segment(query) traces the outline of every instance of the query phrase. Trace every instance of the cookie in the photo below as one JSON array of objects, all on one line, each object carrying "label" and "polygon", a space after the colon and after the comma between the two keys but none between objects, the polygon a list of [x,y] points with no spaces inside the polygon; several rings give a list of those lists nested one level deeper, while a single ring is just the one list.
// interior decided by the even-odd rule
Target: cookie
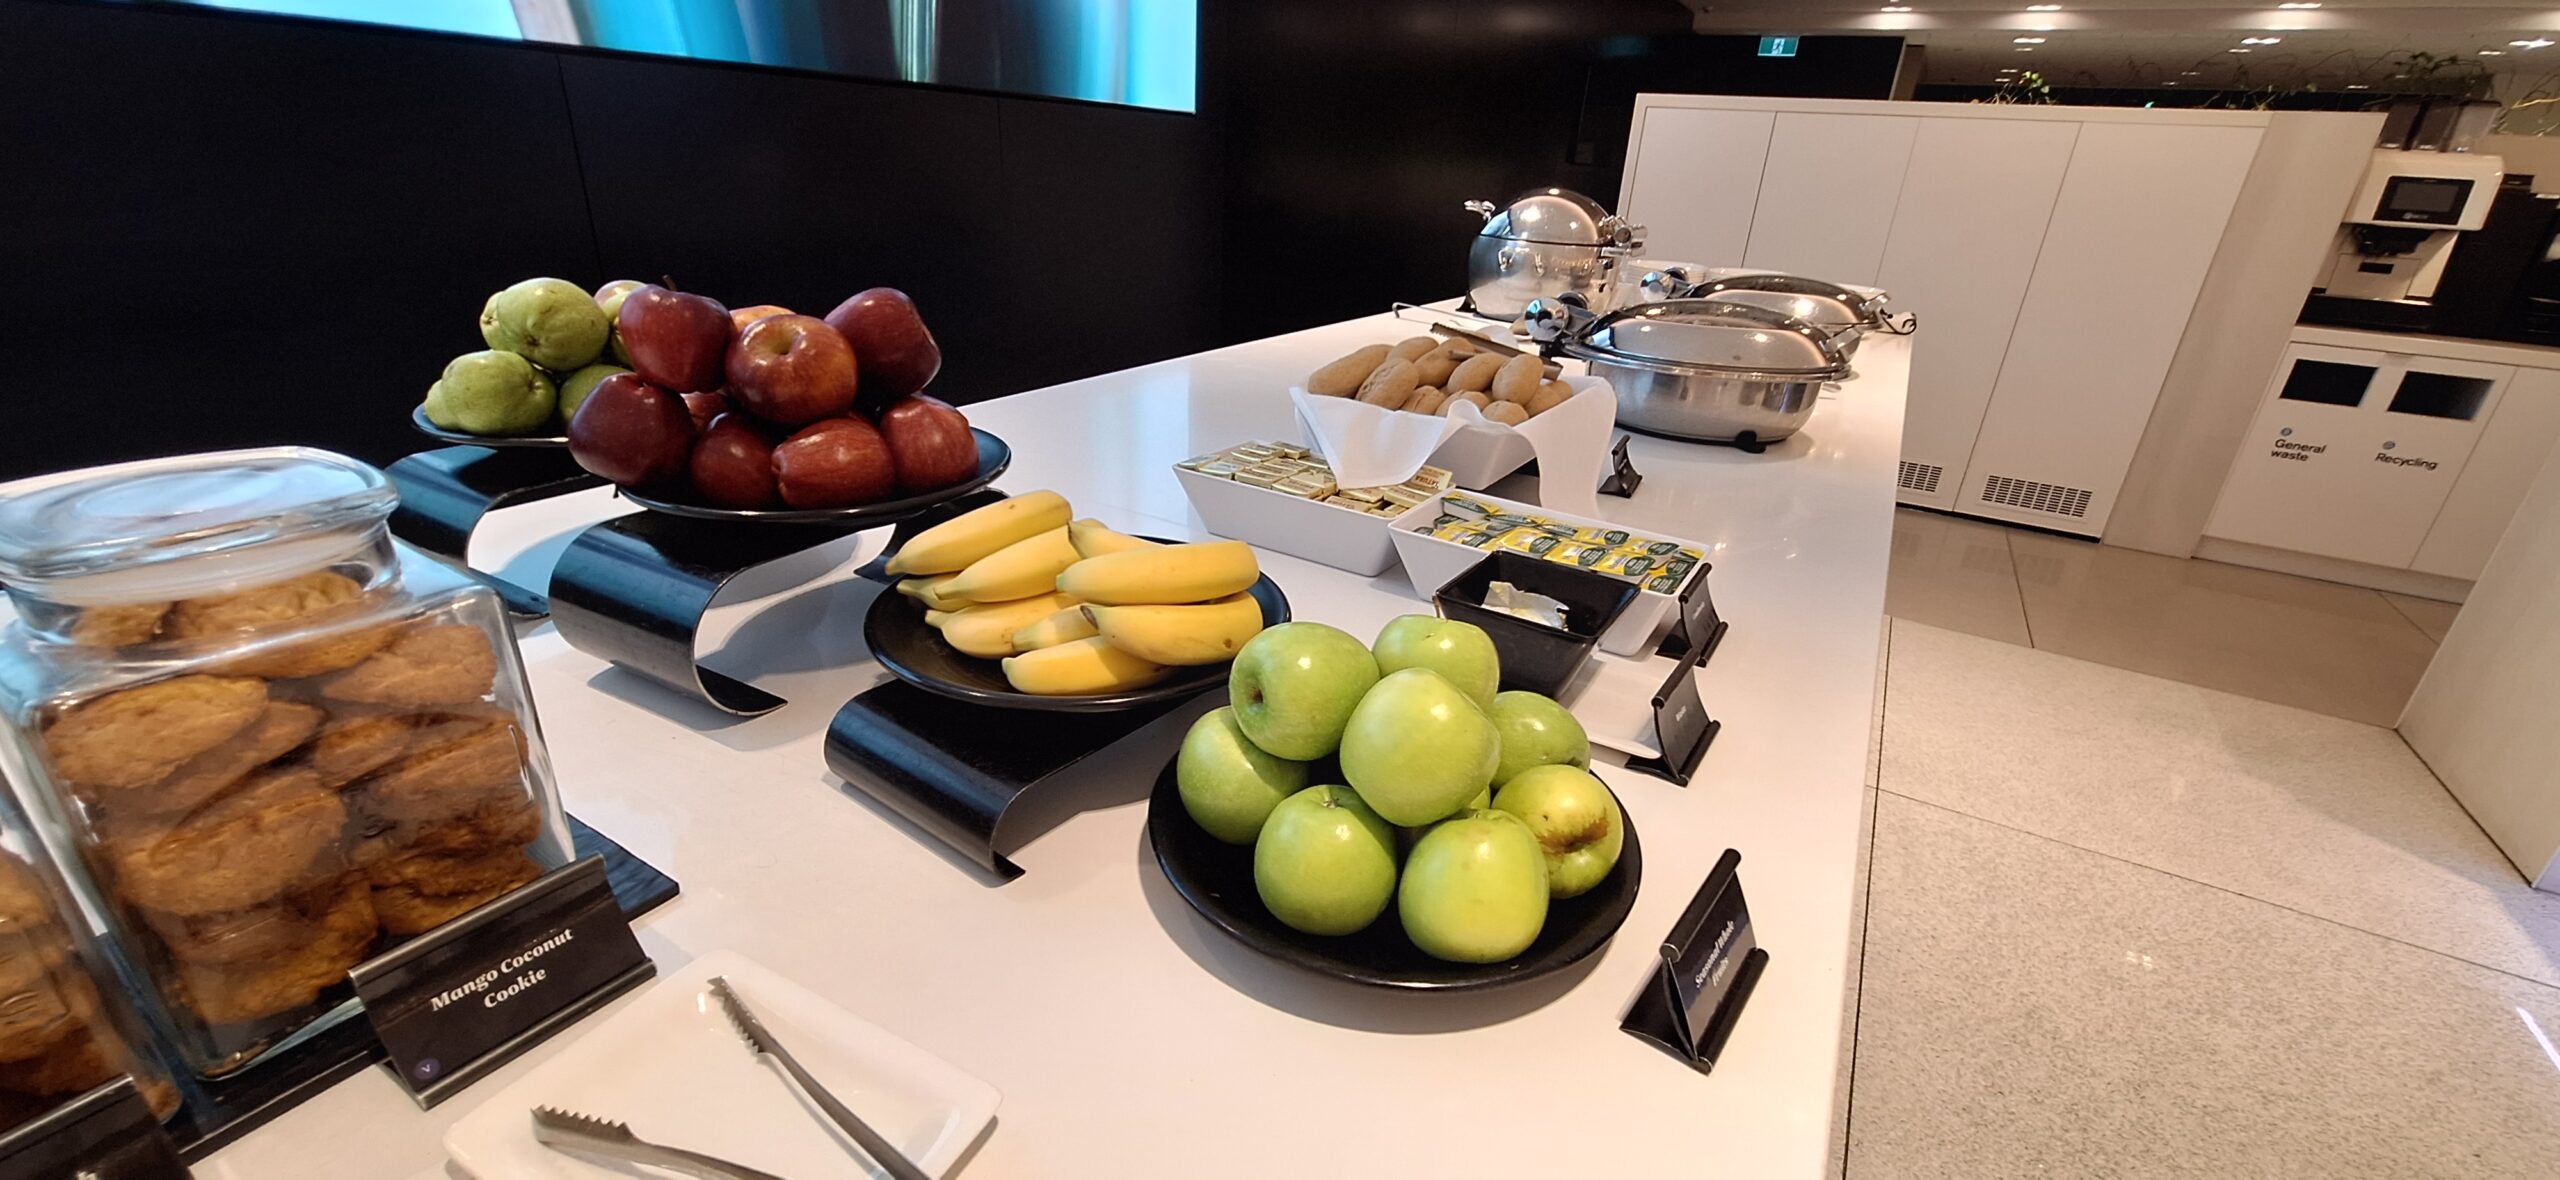
[{"label": "cookie", "polygon": [[422,896],[458,896],[521,884],[523,866],[530,862],[519,846],[485,847],[453,853],[408,852],[375,857],[362,869],[368,882],[377,889],[405,888]]},{"label": "cookie", "polygon": [[175,823],[109,823],[104,848],[121,894],[139,906],[175,914],[200,915],[247,908],[277,896],[294,881],[306,877],[324,852],[334,855],[347,816],[343,802],[307,771],[290,768],[263,771],[197,812]]},{"label": "cookie", "polygon": [[0,996],[0,1063],[27,1061],[44,1054],[85,1027],[85,1021],[66,1004],[65,998],[49,977],[42,985]]},{"label": "cookie", "polygon": [[421,706],[477,701],[493,688],[497,663],[488,637],[475,627],[459,624],[439,624],[402,632],[383,649],[324,683],[321,692],[333,700],[397,706]]},{"label": "cookie", "polygon": [[519,730],[509,721],[486,721],[465,735],[432,748],[416,749],[362,783],[359,809],[369,816],[393,822],[431,821],[472,812],[492,800],[522,796],[523,743]]},{"label": "cookie", "polygon": [[351,858],[360,869],[387,858],[411,854],[448,855],[523,847],[541,835],[542,815],[529,797],[519,794],[489,794],[470,809],[429,820],[397,821],[374,815],[359,800],[353,808],[352,825],[359,838],[352,847]]},{"label": "cookie", "polygon": [[292,752],[318,731],[326,713],[316,706],[271,700],[257,720],[231,739],[184,764],[162,782],[140,790],[117,793],[107,801],[111,809],[131,808],[140,815],[179,816],[201,807],[241,781],[253,771]]},{"label": "cookie", "polygon": [[292,954],[300,946],[322,936],[325,920],[349,890],[366,888],[360,875],[333,871],[314,880],[297,884],[270,901],[245,909],[198,915],[171,914],[145,909],[139,912],[173,958],[192,964],[222,966],[248,964]]},{"label": "cookie", "polygon": [[86,1092],[125,1072],[123,1046],[111,1040],[102,1029],[83,1024],[44,1053],[29,1059],[0,1064],[0,1088],[16,1093],[39,1095],[66,1095]]},{"label": "cookie", "polygon": [[58,773],[72,783],[107,789],[129,789],[156,783],[189,760],[221,744],[257,720],[265,711],[268,690],[260,679],[189,674],[120,690],[60,711],[45,728],[44,739]]},{"label": "cookie", "polygon": [[142,644],[154,639],[172,604],[161,602],[92,607],[81,611],[68,628],[67,635],[72,644],[88,647],[118,647]]},{"label": "cookie", "polygon": [[31,869],[24,863],[5,855],[0,855],[0,929],[30,930],[53,923],[53,904]]},{"label": "cookie", "polygon": [[311,937],[288,952],[241,965],[179,964],[178,981],[182,1001],[210,1024],[235,1024],[280,1014],[311,1004],[327,989],[344,982],[347,970],[363,960],[370,950],[379,927],[368,889],[349,887],[338,893],[313,926]]},{"label": "cookie", "polygon": [[372,902],[385,931],[395,935],[421,935],[541,876],[539,866],[520,853],[514,853],[502,883],[465,893],[435,894],[405,885],[378,887],[372,891]]},{"label": "cookie", "polygon": [[226,673],[261,676],[276,679],[297,679],[331,674],[354,667],[389,644],[400,633],[397,625],[384,624],[288,642],[222,664],[219,670]]},{"label": "cookie", "polygon": [[353,579],[324,569],[234,594],[189,599],[175,604],[165,623],[166,634],[175,639],[205,639],[256,631],[303,618],[354,602],[363,592]]},{"label": "cookie", "polygon": [[335,789],[377,770],[406,752],[423,719],[413,715],[391,714],[362,714],[338,718],[328,723],[306,752],[303,764],[327,786]]}]

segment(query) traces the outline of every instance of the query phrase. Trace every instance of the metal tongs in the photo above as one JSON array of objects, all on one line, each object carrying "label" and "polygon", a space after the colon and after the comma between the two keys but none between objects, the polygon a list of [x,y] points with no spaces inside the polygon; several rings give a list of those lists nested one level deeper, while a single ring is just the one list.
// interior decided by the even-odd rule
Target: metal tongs
[{"label": "metal tongs", "polygon": [[926,1174],[820,1084],[767,1029],[721,975],[709,980],[709,992],[722,1006],[742,1040],[754,1053],[777,1062],[793,1084],[813,1102],[895,1180],[931,1180]]},{"label": "metal tongs", "polygon": [[625,1124],[549,1107],[538,1107],[532,1113],[536,1141],[554,1150],[600,1156],[680,1173],[706,1180],[784,1180],[779,1176],[702,1153],[656,1144],[641,1139]]}]

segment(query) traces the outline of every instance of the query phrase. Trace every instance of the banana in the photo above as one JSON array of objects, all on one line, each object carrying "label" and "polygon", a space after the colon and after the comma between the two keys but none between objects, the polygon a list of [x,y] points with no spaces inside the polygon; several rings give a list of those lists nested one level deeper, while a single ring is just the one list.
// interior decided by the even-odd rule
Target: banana
[{"label": "banana", "polygon": [[1079,608],[1070,607],[1054,613],[1016,632],[1011,640],[1018,651],[1027,652],[1094,636],[1097,632],[1094,624]]},{"label": "banana", "polygon": [[943,590],[957,574],[905,576],[895,586],[902,593],[916,599],[932,611],[951,612],[970,604],[965,600],[947,594]]},{"label": "banana", "polygon": [[1019,691],[1036,695],[1090,695],[1144,686],[1170,675],[1173,669],[1145,661],[1116,648],[1098,635],[1003,659],[1002,668],[1009,682]]},{"label": "banana", "polygon": [[1056,588],[1080,601],[1108,605],[1169,605],[1205,602],[1238,593],[1253,585],[1260,575],[1252,547],[1241,541],[1228,540],[1127,550],[1080,560],[1056,577]]},{"label": "banana", "polygon": [[1100,636],[1119,649],[1152,663],[1182,666],[1220,663],[1232,659],[1243,644],[1263,629],[1262,605],[1250,595],[1241,593],[1198,605],[1086,605],[1080,609]]},{"label": "banana", "polygon": [[978,603],[1008,602],[1054,591],[1059,574],[1079,560],[1069,539],[1067,526],[1062,525],[1008,546],[971,564],[942,589],[944,593]]},{"label": "banana", "polygon": [[924,617],[927,624],[938,630],[945,626],[958,612],[954,610],[943,610],[928,608]]},{"label": "banana", "polygon": [[949,616],[940,627],[942,638],[953,647],[971,656],[994,659],[1018,654],[1013,635],[1026,627],[1075,604],[1072,599],[1053,593],[1014,601],[970,607]]},{"label": "banana", "polygon": [[930,574],[956,572],[1014,543],[1066,525],[1072,517],[1072,510],[1065,498],[1050,490],[1022,494],[972,511],[924,531],[909,539],[892,558],[885,571],[894,574]]},{"label": "banana", "polygon": [[1069,522],[1070,540],[1081,559],[1134,549],[1153,547],[1158,543],[1116,532],[1096,519],[1085,518]]}]

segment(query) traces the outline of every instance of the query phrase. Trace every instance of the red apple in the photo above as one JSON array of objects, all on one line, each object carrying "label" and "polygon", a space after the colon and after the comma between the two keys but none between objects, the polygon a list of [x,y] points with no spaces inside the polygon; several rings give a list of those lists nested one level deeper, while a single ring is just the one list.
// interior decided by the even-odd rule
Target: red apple
[{"label": "red apple", "polygon": [[757,320],[774,315],[793,314],[789,308],[769,304],[733,309],[728,313],[735,330],[742,333],[748,326]]},{"label": "red apple", "polygon": [[769,509],[781,505],[774,469],[774,446],[765,429],[741,413],[731,412],[718,415],[695,443],[688,466],[694,486],[703,499],[718,506],[740,509]]},{"label": "red apple", "polygon": [[788,314],[767,317],[748,326],[728,353],[726,364],[729,391],[745,411],[785,426],[799,426],[845,413],[854,403],[858,386],[856,354],[845,338],[816,317]]},{"label": "red apple", "polygon": [[579,407],[567,430],[570,454],[581,467],[618,485],[640,487],[666,482],[686,471],[695,432],[682,399],[629,373],[617,373],[600,382]]},{"label": "red apple", "polygon": [[901,488],[910,493],[927,492],[962,482],[976,473],[978,462],[977,444],[965,416],[948,404],[928,396],[916,395],[899,401],[880,414],[879,427],[890,452]]},{"label": "red apple", "polygon": [[700,435],[715,418],[734,409],[734,405],[723,391],[686,392],[682,397],[693,423],[695,434]]},{"label": "red apple", "polygon": [[647,382],[679,393],[716,389],[722,384],[724,359],[734,332],[725,308],[715,300],[654,285],[643,285],[625,296],[615,325],[636,373]]},{"label": "red apple", "polygon": [[781,498],[792,508],[846,507],[885,499],[896,489],[896,470],[882,435],[869,422],[855,417],[828,418],[800,430],[774,449],[772,462]]},{"label": "red apple", "polygon": [[938,372],[942,359],[938,345],[922,321],[912,300],[900,290],[884,287],[867,290],[846,300],[824,318],[851,344],[862,368],[864,400],[869,407],[882,407],[922,390]]}]

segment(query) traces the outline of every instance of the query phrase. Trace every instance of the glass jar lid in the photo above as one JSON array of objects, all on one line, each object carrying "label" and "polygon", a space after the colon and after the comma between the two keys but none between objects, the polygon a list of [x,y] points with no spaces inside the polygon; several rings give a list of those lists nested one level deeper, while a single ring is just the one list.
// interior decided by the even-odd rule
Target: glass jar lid
[{"label": "glass jar lid", "polygon": [[397,492],[379,469],[342,455],[310,448],[280,447],[197,454],[88,468],[0,484],[0,577],[15,590],[71,605],[103,605],[194,597],[279,579],[328,563],[371,538],[397,503]]}]

